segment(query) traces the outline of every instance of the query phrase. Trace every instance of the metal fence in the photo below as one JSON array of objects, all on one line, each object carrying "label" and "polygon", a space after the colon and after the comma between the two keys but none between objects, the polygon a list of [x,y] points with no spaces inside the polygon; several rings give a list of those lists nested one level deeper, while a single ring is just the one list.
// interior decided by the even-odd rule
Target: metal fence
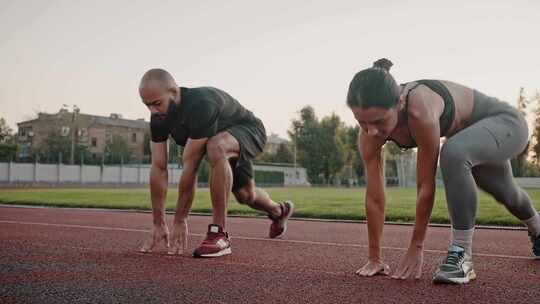
[{"label": "metal fence", "polygon": [[[55,184],[59,185],[80,184],[113,185],[141,185],[148,184],[150,173],[150,166],[141,164],[135,165],[77,165],[55,164],[29,163],[20,163],[11,162],[7,163],[0,163],[0,184],[6,184],[10,185],[19,184]],[[276,172],[281,173],[284,177],[277,179],[275,186],[309,186],[304,168],[296,167],[262,166],[255,165],[253,169],[257,172]],[[168,167],[169,184],[178,184],[182,173],[182,169],[178,165],[174,164]],[[269,185],[267,180],[261,180],[264,184]],[[256,174],[256,176],[265,176],[269,174]]]}]

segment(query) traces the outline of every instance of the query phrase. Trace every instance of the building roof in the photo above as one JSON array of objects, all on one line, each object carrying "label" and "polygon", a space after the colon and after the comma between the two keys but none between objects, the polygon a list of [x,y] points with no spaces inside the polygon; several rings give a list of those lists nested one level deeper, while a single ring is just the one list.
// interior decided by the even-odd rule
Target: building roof
[{"label": "building roof", "polygon": [[271,135],[267,137],[267,143],[272,144],[281,144],[285,143],[285,144],[289,143],[289,141],[285,139],[281,138],[276,134],[272,133]]},{"label": "building roof", "polygon": [[134,120],[119,118],[115,118],[99,116],[93,116],[92,119],[94,124],[110,126],[115,126],[131,128],[138,129],[145,129],[149,128],[149,123],[143,120]]},{"label": "building roof", "polygon": [[[79,113],[77,119],[80,121],[86,121],[90,125],[95,125],[112,126],[129,128],[138,129],[149,129],[149,123],[143,119],[139,119],[135,120],[122,118],[121,115],[113,113],[108,117],[95,115],[85,114]],[[37,118],[17,123],[17,125],[26,124],[41,120],[42,119],[47,119],[56,118],[60,115],[72,115],[73,113],[66,110],[61,110],[57,113],[52,114],[46,113],[39,113]]]}]

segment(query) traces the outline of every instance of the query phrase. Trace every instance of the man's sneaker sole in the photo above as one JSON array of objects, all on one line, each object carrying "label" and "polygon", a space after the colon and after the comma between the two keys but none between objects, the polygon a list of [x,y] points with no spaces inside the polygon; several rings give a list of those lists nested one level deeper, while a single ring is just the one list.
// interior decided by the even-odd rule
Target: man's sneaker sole
[{"label": "man's sneaker sole", "polygon": [[231,247],[227,247],[227,248],[215,253],[199,254],[195,252],[193,253],[193,257],[198,258],[209,258],[218,257],[231,254],[232,252]]},{"label": "man's sneaker sole", "polygon": [[433,279],[433,283],[438,284],[466,284],[475,279],[476,279],[476,274],[474,270],[470,270],[465,277],[448,277],[441,273],[436,274]]},{"label": "man's sneaker sole", "polygon": [[284,218],[282,220],[284,223],[283,227],[284,227],[283,231],[278,235],[273,238],[274,239],[278,239],[280,238],[286,233],[287,229],[287,222],[294,212],[294,204],[290,201],[286,201],[289,203],[289,207],[290,207],[288,215]]}]

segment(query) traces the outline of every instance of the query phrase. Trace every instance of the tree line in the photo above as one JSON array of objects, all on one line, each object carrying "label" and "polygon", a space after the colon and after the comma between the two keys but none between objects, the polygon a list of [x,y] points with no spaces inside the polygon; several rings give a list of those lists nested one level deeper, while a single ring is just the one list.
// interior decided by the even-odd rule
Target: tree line
[{"label": "tree line", "polygon": [[[317,184],[342,183],[352,179],[356,183],[363,183],[364,169],[356,143],[359,130],[359,126],[348,126],[334,113],[319,119],[311,106],[306,106],[299,111],[298,116],[292,120],[288,135],[292,143],[289,149],[296,152],[296,159],[298,164],[306,169],[310,182]],[[530,129],[530,139],[527,148],[515,158],[511,160],[514,176],[523,176],[540,177],[540,90],[528,96],[524,88],[520,88],[517,104],[518,110],[527,118],[532,118],[533,123]],[[386,171],[387,176],[397,176],[398,166],[397,158],[401,155],[415,153],[411,150],[402,151],[394,142],[388,142],[384,147]],[[282,163],[291,163],[291,151],[279,154],[287,157],[275,157],[278,155],[263,155],[262,159],[270,159]]]},{"label": "tree line", "polygon": [[[306,106],[299,110],[297,117],[292,118],[288,134],[290,143],[280,144],[275,153],[264,153],[257,158],[257,162],[271,163],[294,164],[305,168],[310,182],[314,184],[363,183],[364,169],[357,147],[358,125],[348,127],[335,112],[319,119],[312,106]],[[526,117],[533,122],[530,132],[530,140],[527,149],[512,161],[512,167],[515,176],[540,176],[540,90],[529,96],[522,87],[517,100],[517,108]],[[148,163],[150,159],[149,137],[145,135],[145,145],[144,159],[134,159],[125,138],[114,134],[106,146],[105,153],[96,159],[91,156],[87,146],[82,144],[75,144],[75,153],[76,163],[97,164],[102,163],[139,162]],[[49,135],[41,146],[32,151],[32,157],[36,158],[41,162],[58,162],[63,155],[65,161],[70,153],[71,143],[69,138],[61,136],[58,131]],[[16,140],[16,136],[6,123],[4,119],[0,117],[0,161],[16,160],[20,148]],[[400,155],[414,152],[401,150],[393,143],[389,142],[385,145],[386,167],[386,176],[397,176],[398,165],[396,160]],[[171,141],[169,149],[169,162],[181,164],[181,157],[182,149]]]}]

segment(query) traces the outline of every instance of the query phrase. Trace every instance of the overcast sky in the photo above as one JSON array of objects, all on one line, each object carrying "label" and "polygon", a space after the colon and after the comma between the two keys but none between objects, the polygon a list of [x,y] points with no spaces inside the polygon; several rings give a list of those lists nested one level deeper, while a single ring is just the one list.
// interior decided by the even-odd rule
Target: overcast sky
[{"label": "overcast sky", "polygon": [[77,105],[83,113],[107,116],[111,113],[121,113],[124,118],[149,118],[148,110],[141,104],[137,89],[140,78],[148,68],[160,67],[170,71],[181,86],[214,86],[227,91],[264,121],[269,134],[273,132],[285,137],[291,120],[304,105],[312,105],[319,117],[335,112],[349,124],[353,124],[353,118],[345,104],[346,90],[354,73],[369,66],[378,58],[386,57],[395,62],[391,72],[399,83],[424,78],[446,79],[464,84],[514,104],[521,85],[531,94],[540,89],[540,0],[443,1],[295,1],[50,1],[0,0],[0,113],[15,130],[16,123],[33,117],[38,112],[57,112],[63,104]]}]

